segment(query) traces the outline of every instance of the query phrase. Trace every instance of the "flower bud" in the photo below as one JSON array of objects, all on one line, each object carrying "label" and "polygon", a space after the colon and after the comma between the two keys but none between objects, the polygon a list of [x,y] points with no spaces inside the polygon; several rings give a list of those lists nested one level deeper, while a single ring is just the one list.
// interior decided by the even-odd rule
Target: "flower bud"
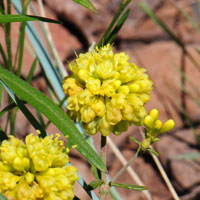
[{"label": "flower bud", "polygon": [[152,109],[150,112],[150,116],[152,117],[153,121],[157,120],[158,119],[158,115],[159,113],[157,109]]},{"label": "flower bud", "polygon": [[167,132],[173,129],[175,125],[175,123],[173,119],[170,119],[165,122],[160,130],[160,134],[161,133]]},{"label": "flower bud", "polygon": [[161,120],[156,120],[154,124],[154,128],[159,130],[162,126],[163,124]]},{"label": "flower bud", "polygon": [[144,119],[144,125],[149,128],[152,128],[153,126],[153,118],[149,115],[147,115]]}]

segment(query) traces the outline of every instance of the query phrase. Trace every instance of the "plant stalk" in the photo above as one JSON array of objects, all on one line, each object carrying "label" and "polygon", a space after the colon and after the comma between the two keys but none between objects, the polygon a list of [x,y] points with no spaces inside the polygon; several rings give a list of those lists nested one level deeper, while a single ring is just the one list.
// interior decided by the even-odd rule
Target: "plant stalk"
[{"label": "plant stalk", "polygon": [[137,150],[136,154],[132,157],[126,165],[122,168],[120,170],[111,180],[111,182],[115,182],[127,169],[135,160],[138,156],[140,152],[141,148],[140,150],[140,146]]},{"label": "plant stalk", "polygon": [[[104,183],[100,188],[100,200],[104,200],[105,199],[107,194],[109,190],[109,187],[107,183],[106,170],[104,173],[102,170],[101,175],[101,179],[102,179]],[[101,152],[100,152],[102,160],[106,167],[106,152],[107,148],[106,143],[106,136],[102,136],[101,134]]]}]

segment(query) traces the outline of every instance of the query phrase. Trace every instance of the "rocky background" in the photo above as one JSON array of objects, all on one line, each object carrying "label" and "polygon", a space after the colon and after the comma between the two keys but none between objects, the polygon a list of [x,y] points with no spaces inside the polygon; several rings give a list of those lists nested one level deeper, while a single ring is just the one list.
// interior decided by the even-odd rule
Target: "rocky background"
[{"label": "rocky background", "polygon": [[[147,110],[157,107],[160,111],[160,116],[163,121],[172,118],[177,122],[174,131],[161,136],[161,140],[156,143],[154,147],[159,154],[159,158],[179,196],[181,200],[200,200],[200,149],[194,134],[194,128],[199,135],[200,113],[199,104],[200,80],[199,82],[200,74],[199,69],[195,67],[189,58],[183,55],[182,51],[167,34],[144,13],[138,6],[139,0],[133,0],[130,4],[130,15],[119,33],[114,43],[115,52],[124,51],[130,56],[131,61],[135,62],[138,66],[145,67],[150,77],[154,83],[154,90],[151,94],[151,99],[147,106]],[[50,31],[55,45],[61,59],[67,68],[67,62],[75,58],[75,52],[85,52],[93,41],[98,42],[112,19],[119,5],[120,0],[92,0],[99,13],[95,14],[78,5],[71,0],[44,0],[45,11],[46,17],[57,19],[63,22],[62,25],[49,24]],[[199,23],[196,1],[190,0],[147,0],[145,1],[162,21],[169,27],[172,32],[178,36],[197,63],[200,61],[200,57],[196,50],[199,49],[200,40],[200,36],[178,10],[177,5],[188,12],[197,23]],[[132,166],[143,182],[148,188],[153,200],[171,200],[173,198],[162,178],[152,158],[149,154],[145,154],[136,160]],[[113,136],[111,137],[128,161],[133,156],[137,148],[136,144],[129,140],[129,136],[140,138],[140,130],[136,127],[132,127],[126,132],[119,137]],[[72,151],[72,163],[78,167],[80,173],[88,183],[93,179],[88,164],[77,152]],[[112,177],[122,166],[110,149],[109,149],[107,162],[109,171]],[[125,200],[144,200],[146,199],[142,192],[136,192],[124,189],[119,189],[120,193]],[[19,114],[16,132],[22,135],[27,133],[32,129],[26,120],[22,120],[23,116],[20,112]],[[46,93],[47,89],[44,81],[40,74],[39,66],[36,71],[36,77],[34,80],[33,85],[42,91]],[[27,50],[24,58],[23,65],[23,74],[24,78],[28,74],[33,58]],[[118,182],[125,183],[136,184],[127,172],[119,178]],[[83,190],[77,184],[75,189],[80,199],[83,200],[89,199]],[[181,85],[183,81],[181,74],[182,69],[187,76],[185,83],[185,89],[190,92],[183,92]],[[184,159],[179,155],[183,155],[190,153],[198,156],[193,159]],[[12,35],[14,39],[18,33],[17,22],[13,27]],[[192,121],[188,120],[183,113],[184,108]],[[52,132],[58,131],[51,125],[48,130]],[[32,2],[40,14],[37,1]],[[13,39],[13,49],[17,47],[17,42]],[[99,142],[100,137],[98,135],[93,138]],[[0,30],[0,35],[3,35],[2,30]],[[197,88],[197,92],[194,92],[194,88]],[[1,120],[2,125],[5,122]],[[193,125],[193,130],[190,121]]]}]

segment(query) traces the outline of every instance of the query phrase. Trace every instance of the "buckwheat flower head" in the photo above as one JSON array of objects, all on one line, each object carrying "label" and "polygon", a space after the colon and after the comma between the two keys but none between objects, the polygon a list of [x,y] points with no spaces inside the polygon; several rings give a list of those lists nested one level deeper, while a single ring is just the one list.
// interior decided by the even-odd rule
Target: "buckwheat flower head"
[{"label": "buckwheat flower head", "polygon": [[67,97],[68,105],[68,115],[77,121],[81,121],[84,127],[89,134],[96,134],[99,130],[103,136],[107,136],[112,132],[117,135],[126,130],[130,124],[140,125],[143,124],[143,120],[146,115],[146,111],[144,105],[150,98],[150,92],[152,89],[152,82],[148,77],[144,68],[137,67],[134,63],[129,62],[129,56],[124,53],[118,53],[114,54],[111,46],[109,44],[101,48],[96,48],[90,53],[81,54],[73,61],[69,63],[69,68],[73,73],[73,75],[65,77],[63,81],[63,90]]},{"label": "buckwheat flower head", "polygon": [[25,143],[14,137],[10,136],[9,140],[4,140],[0,147],[0,193],[2,194],[10,200],[56,200],[54,199],[63,200],[71,200],[74,198],[73,185],[76,180],[78,180],[77,171],[76,167],[69,165],[65,166],[69,161],[69,157],[64,151],[64,146],[58,138],[58,137],[53,138],[49,136],[42,138],[30,134],[25,137]]}]

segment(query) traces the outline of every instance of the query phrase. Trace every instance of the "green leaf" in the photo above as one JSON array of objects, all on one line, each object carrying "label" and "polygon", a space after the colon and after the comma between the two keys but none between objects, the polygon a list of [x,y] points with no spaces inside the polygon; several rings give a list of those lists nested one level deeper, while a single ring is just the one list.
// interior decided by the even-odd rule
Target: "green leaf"
[{"label": "green leaf", "polygon": [[75,2],[79,4],[93,12],[96,12],[96,8],[94,6],[91,2],[90,0],[72,0]]},{"label": "green leaf", "polygon": [[132,0],[124,0],[126,1],[121,1],[120,7],[119,8],[113,18],[105,32],[103,36],[98,44],[98,47],[101,47],[105,45],[105,41],[107,41],[109,36],[111,33],[111,32],[115,27],[115,26],[119,19],[121,15],[127,6],[131,1]]},{"label": "green leaf", "polygon": [[99,179],[100,177],[99,170],[97,170],[97,169],[93,164],[91,167],[91,171],[93,175],[96,179]]},{"label": "green leaf", "polygon": [[0,14],[5,14],[5,12],[4,1],[2,0],[0,2]]},{"label": "green leaf", "polygon": [[4,23],[19,22],[34,21],[40,21],[52,23],[58,23],[56,24],[62,23],[55,20],[43,17],[36,16],[30,15],[13,15],[9,14],[7,15],[0,15],[0,23]]},{"label": "green leaf", "polygon": [[[23,101],[22,101],[18,98],[17,98],[11,89],[0,79],[0,82],[3,84],[4,88],[5,88],[12,99],[16,104],[18,107],[23,113],[26,117],[36,130],[40,130],[41,134],[40,135],[41,137],[45,137],[46,135],[46,133],[44,129],[43,128],[35,118],[32,114],[24,105]],[[10,118],[11,124],[12,126],[10,127],[14,128],[15,122],[16,112],[12,113],[11,111],[12,116],[11,114],[11,120]],[[11,132],[13,136],[14,134],[14,130],[11,129]]]},{"label": "green leaf", "polygon": [[0,43],[0,54],[3,60],[5,66],[8,66],[8,60],[6,56],[5,52],[2,45]]},{"label": "green leaf", "polygon": [[141,144],[141,142],[135,138],[130,136],[129,139],[133,141],[139,145]]},{"label": "green leaf", "polygon": [[117,23],[113,31],[112,31],[107,39],[104,44],[105,45],[109,43],[112,43],[113,39],[114,40],[122,26],[126,20],[129,14],[130,10],[129,8],[122,16]]},{"label": "green leaf", "polygon": [[124,184],[113,182],[111,182],[110,185],[112,186],[116,186],[117,187],[129,189],[138,191],[147,190],[147,187],[138,185]]},{"label": "green leaf", "polygon": [[68,139],[73,145],[77,145],[77,149],[90,163],[94,165],[102,171],[105,171],[105,166],[103,162],[96,152],[92,149],[92,148],[84,139],[83,135],[77,129],[72,121],[61,108],[50,100],[48,97],[39,91],[32,87],[27,83],[21,79],[17,76],[6,70],[1,67],[0,68],[0,79],[2,79],[8,86],[15,93],[23,100],[24,100],[34,107],[36,110],[44,114],[64,135],[69,136]]},{"label": "green leaf", "polygon": [[2,100],[2,96],[3,92],[2,89],[2,85],[0,83],[0,105],[1,107]]},{"label": "green leaf", "polygon": [[10,111],[12,112],[9,112],[9,116],[8,119],[9,117],[10,127],[10,135],[14,135],[15,134],[15,130],[16,116],[18,108],[15,108]]},{"label": "green leaf", "polygon": [[90,186],[92,190],[93,190],[100,186],[104,183],[103,180],[99,179],[97,179],[93,181],[88,185],[89,188]]},{"label": "green leaf", "polygon": [[9,200],[1,194],[0,195],[0,200]]},{"label": "green leaf", "polygon": [[[15,103],[11,103],[13,104],[10,104],[3,109],[0,113],[0,118],[7,112],[16,107],[17,105]],[[2,86],[1,83],[0,86]],[[24,101],[23,103],[25,103]]]},{"label": "green leaf", "polygon": [[30,70],[28,76],[26,80],[28,83],[31,83],[35,70],[35,69],[37,65],[38,60],[36,57],[33,62]]},{"label": "green leaf", "polygon": [[148,148],[147,150],[156,156],[159,156],[158,152],[157,152],[153,149],[152,148]]}]

